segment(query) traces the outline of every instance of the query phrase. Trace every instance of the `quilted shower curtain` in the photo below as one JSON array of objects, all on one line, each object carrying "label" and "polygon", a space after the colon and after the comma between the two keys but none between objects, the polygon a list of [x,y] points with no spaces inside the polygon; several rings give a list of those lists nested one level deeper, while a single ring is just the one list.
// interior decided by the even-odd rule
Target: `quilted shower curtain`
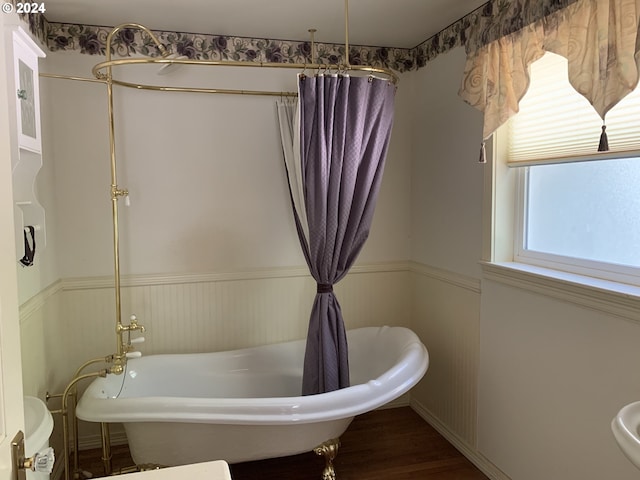
[{"label": "quilted shower curtain", "polygon": [[393,120],[395,86],[384,80],[373,78],[328,75],[312,76],[298,75],[298,104],[279,103],[278,107],[283,147],[295,221],[302,250],[311,273],[317,284],[317,291],[310,317],[305,354],[302,393],[307,395],[332,391],[349,386],[348,346],[340,304],[333,291],[333,285],[345,276],[360,252],[368,236],[383,172]]}]

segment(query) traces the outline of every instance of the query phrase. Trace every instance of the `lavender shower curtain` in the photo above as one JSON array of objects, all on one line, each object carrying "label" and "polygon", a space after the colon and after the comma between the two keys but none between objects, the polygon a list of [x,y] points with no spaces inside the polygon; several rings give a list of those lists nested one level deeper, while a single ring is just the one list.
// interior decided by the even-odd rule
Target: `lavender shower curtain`
[{"label": "lavender shower curtain", "polygon": [[335,76],[300,76],[298,80],[299,96],[297,111],[291,106],[279,105],[280,123],[295,220],[302,249],[311,274],[317,283],[317,291],[310,318],[304,363],[302,394],[307,395],[331,391],[349,386],[348,350],[344,324],[339,302],[333,292],[333,286],[347,274],[368,237],[384,166],[393,120],[394,86],[385,80],[363,77]]}]

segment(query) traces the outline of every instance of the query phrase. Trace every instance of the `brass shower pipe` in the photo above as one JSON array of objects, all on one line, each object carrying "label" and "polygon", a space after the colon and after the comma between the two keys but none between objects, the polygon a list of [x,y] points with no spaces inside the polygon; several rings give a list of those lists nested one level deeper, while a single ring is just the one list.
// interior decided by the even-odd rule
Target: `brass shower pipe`
[{"label": "brass shower pipe", "polygon": [[[81,376],[82,371],[91,365],[99,363],[110,365],[114,359],[114,355],[109,355],[104,357],[98,357],[87,361],[78,368],[74,374],[72,382],[67,387],[62,395],[63,431],[63,438],[66,434],[64,441],[68,449],[69,423],[69,418],[68,416],[69,408],[66,402],[66,396],[70,396],[73,400],[73,414],[71,418],[71,428],[73,435],[74,444],[73,455],[73,468],[74,474],[79,471],[79,462],[78,458],[79,446],[79,439],[78,422],[75,413],[75,408],[77,404],[77,382],[75,379],[89,378],[97,376],[105,377],[109,370],[102,369],[97,372]],[[68,450],[65,453],[65,458],[68,458]]]},{"label": "brass shower pipe", "polygon": [[[108,364],[112,363],[114,359],[114,355],[110,355],[103,357],[98,357],[90,360],[81,365],[75,372],[72,379],[66,387],[62,394],[54,394],[46,393],[46,402],[53,398],[61,398],[61,406],[59,410],[49,410],[54,414],[61,414],[62,418],[63,436],[63,455],[65,480],[70,480],[72,471],[74,478],[80,478],[80,473],[78,457],[79,447],[78,424],[75,415],[75,409],[77,401],[77,385],[81,380],[98,377],[104,377],[111,372],[109,368],[104,368],[94,372],[83,374],[81,372],[91,365],[99,363]],[[73,440],[73,471],[71,467],[70,435]],[[73,404],[71,409],[69,403],[69,398],[73,399]],[[74,412],[70,422],[69,414],[72,410]],[[111,472],[105,468],[105,469],[106,474]]]},{"label": "brass shower pipe", "polygon": [[[107,87],[110,164],[111,180],[110,190],[112,210],[113,230],[114,273],[115,291],[116,323],[115,329],[117,340],[116,352],[113,359],[113,364],[109,371],[115,374],[123,373],[127,358],[128,344],[123,341],[123,333],[137,330],[144,331],[144,327],[138,324],[135,316],[131,316],[130,324],[125,326],[122,322],[121,313],[121,300],[119,244],[118,201],[119,197],[128,196],[128,190],[119,187],[117,183],[117,177],[115,143],[115,132],[113,102],[113,79],[111,65],[107,69],[105,78]],[[157,46],[163,56],[167,57],[168,53],[164,47],[150,30],[140,24],[130,23],[117,26],[108,34],[106,43],[107,53],[107,60],[111,60],[111,44],[113,36],[121,29],[130,27],[140,29],[147,33]]]},{"label": "brass shower pipe", "polygon": [[344,11],[345,33],[345,63],[348,68],[350,66],[349,55],[349,5],[348,0],[345,0],[344,5]]},{"label": "brass shower pipe", "polygon": [[[68,417],[69,411],[67,401],[70,394],[77,383],[82,380],[90,378],[101,377],[106,377],[109,372],[109,369],[104,369],[99,371],[77,376],[68,384],[62,396],[63,435],[64,445],[64,456],[65,480],[70,480],[70,463],[69,440],[69,426]],[[74,467],[77,467],[78,454],[77,447],[74,451]]]}]

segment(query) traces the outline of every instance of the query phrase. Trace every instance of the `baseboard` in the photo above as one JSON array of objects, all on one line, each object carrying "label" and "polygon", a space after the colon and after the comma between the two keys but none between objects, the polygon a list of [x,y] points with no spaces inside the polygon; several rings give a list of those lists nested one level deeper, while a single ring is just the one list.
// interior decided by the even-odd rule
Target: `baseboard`
[{"label": "baseboard", "polygon": [[419,401],[412,399],[410,404],[411,408],[444,437],[491,480],[512,480],[508,476],[475,449],[453,432],[445,425],[441,422],[425,407]]},{"label": "baseboard", "polygon": [[376,410],[381,410],[394,408],[405,407],[410,406],[410,397],[409,393],[405,393],[405,394],[381,406]]}]

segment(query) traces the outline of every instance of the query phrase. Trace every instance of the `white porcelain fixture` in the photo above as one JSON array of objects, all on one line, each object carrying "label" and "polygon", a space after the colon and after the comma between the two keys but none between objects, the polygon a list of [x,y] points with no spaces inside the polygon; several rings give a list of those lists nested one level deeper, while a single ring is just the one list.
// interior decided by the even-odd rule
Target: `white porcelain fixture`
[{"label": "white porcelain fixture", "polygon": [[619,446],[625,455],[636,467],[640,468],[640,400],[625,406],[621,409],[613,420],[611,427],[615,438]]},{"label": "white porcelain fixture", "polygon": [[[44,402],[38,398],[29,396],[24,396],[25,435],[25,457],[32,457],[37,453],[46,450],[49,446],[49,438],[52,434],[54,422],[52,416]],[[28,480],[47,480],[51,477],[48,473],[38,472],[33,472],[28,470],[26,473]]]},{"label": "white porcelain fixture", "polygon": [[123,422],[134,462],[138,464],[148,463],[172,466],[222,459],[232,463],[297,454],[310,451],[324,442],[342,435],[355,416],[375,409],[403,395],[421,379],[428,366],[427,350],[412,330],[400,327],[370,327],[347,331],[351,386],[337,391],[307,396],[300,396],[305,340],[216,353],[156,355],[128,360],[126,373],[119,376],[112,375],[94,380],[82,396],[76,411],[79,419],[95,422]]},{"label": "white porcelain fixture", "polygon": [[227,462],[221,461],[212,461],[210,462],[153,470],[139,472],[121,475],[117,476],[119,480],[181,480],[185,479],[194,480],[232,480]]}]

